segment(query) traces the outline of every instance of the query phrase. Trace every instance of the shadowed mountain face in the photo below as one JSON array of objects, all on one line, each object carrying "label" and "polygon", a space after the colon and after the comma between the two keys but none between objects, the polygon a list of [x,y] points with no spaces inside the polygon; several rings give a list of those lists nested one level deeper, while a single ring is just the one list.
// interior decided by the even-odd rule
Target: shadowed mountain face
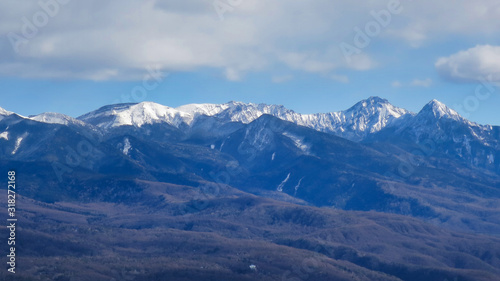
[{"label": "shadowed mountain face", "polygon": [[[380,98],[370,98],[343,112],[311,115],[301,115],[281,106],[232,103],[220,105],[188,105],[175,109],[152,103],[110,105],[76,119],[52,112],[27,118],[0,109],[0,161],[5,169],[15,169],[18,174],[24,224],[20,236],[25,235],[24,253],[31,267],[24,270],[41,280],[71,280],[67,272],[92,268],[88,280],[191,280],[195,279],[276,280],[460,280],[489,280],[498,273],[500,253],[496,236],[500,233],[499,128],[469,122],[438,101],[432,101],[416,114],[397,108]],[[57,269],[50,268],[50,260],[65,259],[64,267]],[[127,265],[135,270],[122,271],[120,264]],[[61,247],[48,246],[57,244],[57,237],[61,237]],[[37,238],[47,246],[39,248]]]}]

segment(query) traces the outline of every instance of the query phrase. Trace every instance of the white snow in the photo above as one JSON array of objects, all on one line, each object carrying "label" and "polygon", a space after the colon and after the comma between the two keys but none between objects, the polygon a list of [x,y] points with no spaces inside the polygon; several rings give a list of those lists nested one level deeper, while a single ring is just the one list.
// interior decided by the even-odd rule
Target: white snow
[{"label": "white snow", "polygon": [[0,107],[0,120],[4,119],[5,117],[10,115],[14,113],[9,111],[8,111]]},{"label": "white snow", "polygon": [[219,151],[222,151],[222,149],[227,139],[225,139],[221,144],[220,149],[219,147]]},{"label": "white snow", "polygon": [[17,138],[16,142],[15,147],[11,154],[13,155],[16,154],[21,145],[22,142],[27,135],[27,133],[26,133],[24,134],[23,135],[23,136]]},{"label": "white snow", "polygon": [[200,115],[212,116],[217,114],[221,112],[229,107],[228,104],[187,104],[189,105],[185,105],[175,108],[180,112],[188,113],[193,116]]},{"label": "white snow", "polygon": [[125,110],[118,112],[114,111],[112,115],[116,115],[116,119],[111,126],[113,127],[125,125],[131,125],[136,127],[140,127],[146,124],[150,124],[163,121],[177,127],[184,121],[189,122],[193,118],[188,114],[184,114],[172,108],[149,102],[145,102],[132,106],[129,110]]},{"label": "white snow", "polygon": [[124,144],[122,152],[124,153],[122,154],[128,155],[129,152],[132,147],[130,142],[128,138],[125,138],[124,140]]},{"label": "white snow", "polygon": [[296,147],[306,153],[309,153],[310,148],[309,145],[305,144],[303,138],[296,136],[287,132],[284,132],[283,135],[289,138],[295,143]]},{"label": "white snow", "polygon": [[[150,102],[145,102],[137,104],[125,104],[109,106],[82,116],[79,119],[105,129],[125,125],[140,127],[146,124],[166,123],[179,128],[183,126],[191,126],[200,115],[215,117],[223,122],[239,122],[247,124],[266,114],[300,125],[355,141],[361,141],[369,134],[377,132],[389,126],[398,126],[398,132],[408,127],[418,136],[429,132],[425,131],[426,125],[430,119],[441,118],[449,118],[466,124],[471,127],[472,137],[494,148],[496,141],[491,138],[492,130],[491,126],[483,126],[470,122],[463,118],[456,112],[437,100],[430,101],[418,114],[394,106],[384,99],[376,97],[371,97],[359,102],[345,111],[311,114],[300,114],[282,106],[236,102],[230,102],[223,104],[189,104],[174,108]],[[46,122],[67,122],[60,116],[52,116],[45,114],[43,117]],[[265,132],[249,142],[261,145],[266,144]],[[307,151],[308,147],[299,139],[293,138],[296,144],[302,151]],[[436,130],[436,134],[441,131]]]},{"label": "white snow", "polygon": [[260,151],[264,150],[266,146],[270,144],[272,140],[272,136],[269,134],[269,130],[267,130],[263,127],[260,127],[256,133],[251,134],[251,132],[252,128],[248,128],[246,129],[244,138],[246,143],[250,144],[252,147]]},{"label": "white snow", "polygon": [[280,184],[277,188],[277,191],[282,192],[283,190],[284,185],[286,184],[290,177],[291,173],[290,172],[287,176]]},{"label": "white snow", "polygon": [[191,125],[198,116],[203,115],[216,117],[227,122],[241,122],[247,124],[266,114],[274,116],[283,120],[324,132],[332,133],[353,140],[360,140],[369,133],[376,132],[391,124],[395,120],[401,117],[412,113],[392,105],[386,100],[373,97],[357,104],[348,110],[339,112],[311,114],[300,114],[279,105],[273,105],[233,102],[222,104],[190,104],[174,108],[169,107],[150,102],[135,104],[116,105],[107,110],[99,110],[80,117],[80,120],[86,121],[102,128],[108,128],[126,125],[138,127],[148,124],[163,122],[178,127],[182,124]]},{"label": "white snow", "polygon": [[446,106],[446,105],[439,101],[434,99],[425,106],[419,114],[420,115],[428,115],[430,114],[438,118],[447,118],[452,119],[456,121],[467,121],[462,117],[454,110]]},{"label": "white snow", "polygon": [[[469,121],[462,117],[454,110],[449,108],[444,104],[436,100],[430,102],[413,118],[402,119],[402,122],[398,122],[397,127],[396,134],[409,130],[417,140],[424,135],[428,140],[451,141],[457,144],[461,144],[463,148],[454,150],[462,157],[471,156],[472,150],[472,144],[478,141],[485,146],[496,147],[498,143],[492,126],[485,126]],[[467,134],[452,132],[461,132],[464,126],[468,127]],[[453,126],[445,129],[440,127],[444,124],[448,126]],[[429,124],[435,124],[435,127],[429,128]],[[446,119],[455,121],[449,123]],[[443,122],[436,121],[443,119]]]},{"label": "white snow", "polygon": [[0,107],[0,115],[6,116],[12,114],[12,112],[6,110]]},{"label": "white snow", "polygon": [[[226,110],[220,112],[217,116],[226,116],[233,121],[248,123],[256,119],[264,114],[268,114],[290,122],[324,132],[333,133],[354,140],[359,140],[369,132],[376,132],[391,124],[395,120],[405,115],[415,115],[404,109],[393,106],[388,101],[375,97],[359,103],[345,111],[328,113],[308,114],[299,114],[282,106],[272,105],[246,103],[228,103]],[[358,135],[359,132],[366,132]]]},{"label": "white snow", "polygon": [[[92,112],[79,118],[85,122],[96,123],[95,125],[104,129],[127,125],[137,127],[141,127],[146,124],[160,123],[163,122],[178,127],[183,123],[190,124],[193,120],[193,116],[188,113],[182,112],[172,108],[151,102],[141,102],[143,103],[121,106],[118,105],[106,111],[100,111]],[[91,122],[94,120],[101,120],[98,122]]]},{"label": "white snow", "polygon": [[69,116],[63,114],[57,113],[47,112],[49,113],[44,113],[34,116],[30,116],[29,119],[40,122],[44,123],[55,124],[67,125],[71,123],[76,124],[85,125],[82,121],[75,119]]},{"label": "white snow", "polygon": [[2,139],[2,138],[8,141],[9,139],[9,132],[7,131],[3,132],[0,134],[0,139]]},{"label": "white snow", "polygon": [[296,196],[298,190],[304,177],[302,177],[298,182],[294,189],[295,189],[294,196]]}]

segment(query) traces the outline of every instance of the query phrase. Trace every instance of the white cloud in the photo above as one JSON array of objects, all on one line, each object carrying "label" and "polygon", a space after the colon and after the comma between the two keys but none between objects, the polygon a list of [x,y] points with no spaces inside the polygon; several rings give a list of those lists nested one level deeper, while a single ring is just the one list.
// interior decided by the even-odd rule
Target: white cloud
[{"label": "white cloud", "polygon": [[330,76],[333,80],[338,82],[341,83],[349,83],[349,78],[347,76],[343,75],[335,75],[335,74]]},{"label": "white cloud", "polygon": [[426,40],[427,38],[426,31],[424,27],[423,27],[421,23],[417,23],[413,25],[405,27],[399,30],[393,30],[389,29],[388,31],[388,35],[400,38],[406,41],[411,47],[416,48],[420,47]]},{"label": "white cloud", "polygon": [[[36,1],[22,1],[6,0],[0,2],[0,76],[104,80],[117,79],[142,79],[147,66],[160,65],[165,72],[182,71],[192,71],[203,68],[214,68],[230,80],[241,80],[245,73],[257,71],[267,71],[274,75],[273,70],[285,67],[295,71],[317,73],[328,77],[343,69],[363,71],[379,66],[370,45],[347,62],[339,47],[339,43],[352,41],[355,27],[362,27],[373,20],[369,12],[385,9],[388,0],[362,0],[348,3],[340,0],[273,0],[245,0],[224,14],[224,22],[220,20],[211,0],[150,0],[138,1],[132,0],[110,1],[95,0],[71,1],[59,7],[59,11],[34,33],[18,54],[14,51],[6,35],[15,33],[22,37],[23,17],[32,23],[34,15],[43,10]],[[403,13],[392,16],[392,21],[380,35],[372,40],[381,46],[391,48],[392,38],[403,39],[412,47],[418,47],[436,38],[442,40],[443,36],[495,35],[500,28],[500,7],[497,0],[462,1],[450,7],[450,3],[425,0],[413,2],[402,0]],[[59,0],[41,0],[45,3]],[[227,3],[232,1],[220,0]]]},{"label": "white cloud", "polygon": [[402,87],[402,83],[399,81],[393,81],[391,84],[392,87],[394,88],[398,88]]},{"label": "white cloud", "polygon": [[389,25],[387,34],[392,37],[403,39],[412,47],[420,47],[431,40],[446,37],[452,38],[458,36],[469,36],[474,37],[479,35],[494,36],[500,28],[500,5],[497,0],[457,1],[451,3],[448,1],[433,1],[429,0],[413,1],[409,1],[401,0],[403,11],[399,16],[398,23]]},{"label": "white cloud", "polygon": [[411,86],[420,87],[430,87],[432,84],[432,79],[428,78],[426,79],[421,80],[419,79],[415,79],[411,82]]},{"label": "white cloud", "polygon": [[283,62],[288,66],[293,69],[297,70],[301,70],[309,72],[320,73],[325,73],[335,69],[336,65],[332,62],[327,60],[326,61],[319,56],[314,54],[301,53],[297,52],[291,53],[286,53],[280,56],[282,62]]},{"label": "white cloud", "polygon": [[472,82],[485,81],[500,82],[500,46],[482,45],[477,46],[454,54],[448,57],[443,57],[438,59],[435,65],[437,70],[441,76],[447,79],[458,82]]},{"label": "white cloud", "polygon": [[351,56],[349,62],[347,63],[347,67],[354,70],[363,71],[375,68],[376,64],[376,63],[371,57],[367,55],[362,53],[363,54],[355,55]]}]

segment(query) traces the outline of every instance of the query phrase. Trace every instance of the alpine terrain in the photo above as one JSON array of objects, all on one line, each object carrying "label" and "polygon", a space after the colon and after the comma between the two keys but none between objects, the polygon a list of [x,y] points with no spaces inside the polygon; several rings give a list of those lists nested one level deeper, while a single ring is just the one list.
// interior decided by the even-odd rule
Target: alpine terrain
[{"label": "alpine terrain", "polygon": [[[223,104],[191,104],[174,108],[150,102],[108,105],[76,118],[57,113],[47,113],[26,117],[0,108],[0,160],[3,173],[14,169],[17,180],[17,253],[19,274],[0,273],[1,280],[349,280],[430,280],[498,280],[500,270],[500,127],[470,122],[438,100],[432,100],[418,112],[410,112],[378,97],[370,97],[344,111],[303,115],[279,105],[230,102]],[[1,196],[1,203],[6,207],[8,198]],[[2,251],[7,252],[8,244],[3,242]]]}]

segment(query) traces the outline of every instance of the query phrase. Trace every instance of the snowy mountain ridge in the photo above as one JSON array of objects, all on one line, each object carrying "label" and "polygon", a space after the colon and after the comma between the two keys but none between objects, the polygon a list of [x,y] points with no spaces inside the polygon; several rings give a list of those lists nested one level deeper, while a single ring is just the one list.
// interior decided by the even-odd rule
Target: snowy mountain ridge
[{"label": "snowy mountain ridge", "polygon": [[67,125],[72,124],[87,125],[82,121],[78,120],[72,117],[60,113],[50,112],[42,113],[37,115],[33,115],[26,117],[13,112],[8,111],[0,107],[0,120],[1,120],[10,115],[14,115],[22,119],[26,119],[49,124],[56,124]]},{"label": "snowy mountain ridge", "polygon": [[246,124],[255,120],[264,114],[268,114],[290,122],[324,132],[335,134],[353,140],[358,141],[362,139],[368,134],[376,132],[391,124],[400,117],[414,114],[404,109],[393,106],[387,100],[376,97],[372,97],[358,103],[349,109],[341,112],[310,114],[301,114],[280,105],[274,105],[233,102],[222,104],[189,104],[174,108],[150,102],[144,102],[137,104],[124,104],[107,106],[79,117],[78,119],[104,129],[127,125],[136,127],[140,127],[144,125],[164,122],[178,128],[182,124],[191,125],[198,117],[203,115],[217,118],[226,122],[240,122]]},{"label": "snowy mountain ridge", "polygon": [[[433,150],[476,167],[482,167],[492,170],[500,170],[497,159],[500,159],[500,126],[481,125],[467,120],[441,102],[433,100],[424,106],[417,114],[390,104],[387,100],[377,97],[371,97],[357,103],[349,109],[337,112],[310,114],[300,114],[281,105],[274,105],[233,102],[221,104],[189,104],[174,108],[151,102],[120,104],[105,106],[81,116],[77,119],[58,113],[45,113],[28,117],[24,117],[0,108],[0,121],[4,124],[0,129],[0,142],[8,142],[12,152],[21,144],[37,140],[21,136],[27,129],[15,132],[11,127],[15,124],[25,121],[65,126],[88,135],[97,134],[101,136],[115,137],[128,135],[136,137],[146,137],[161,142],[181,140],[201,140],[212,141],[229,135],[240,129],[243,125],[251,123],[262,117],[273,117],[315,130],[344,138],[355,142],[374,143],[385,143],[411,150],[421,144],[432,144]],[[301,138],[294,138],[291,134],[285,136],[292,140],[298,148],[307,154],[307,149]],[[130,144],[122,143],[123,154],[134,151],[131,147],[133,140],[129,139]],[[255,134],[260,139],[252,140],[253,144],[264,142],[267,134]],[[256,123],[257,129],[262,125]],[[62,127],[52,127],[56,130]]]},{"label": "snowy mountain ridge", "polygon": [[[377,97],[371,97],[357,103],[349,109],[337,112],[309,114],[300,114],[281,105],[273,105],[236,102],[232,101],[224,104],[189,104],[174,108],[151,102],[120,104],[105,106],[81,116],[76,119],[59,113],[45,113],[28,117],[32,120],[40,122],[65,125],[72,124],[84,125],[89,124],[104,130],[125,126],[130,126],[139,128],[147,124],[158,124],[165,123],[177,128],[191,127],[201,116],[207,116],[215,118],[222,123],[238,122],[248,124],[265,114],[271,115],[280,119],[323,132],[333,134],[354,141],[361,141],[385,128],[395,127],[396,131],[411,130],[417,138],[438,120],[447,120],[456,122],[470,128],[470,134],[480,140],[491,138],[492,126],[483,126],[467,120],[441,102],[434,100],[430,102],[417,114],[391,104],[385,99]],[[0,108],[0,120],[13,113]],[[492,145],[491,141],[485,141]]]},{"label": "snowy mountain ridge", "polygon": [[43,113],[38,115],[30,116],[29,115],[29,119],[40,122],[44,123],[53,124],[58,124],[63,125],[74,124],[85,125],[85,123],[84,122],[63,114],[51,112],[46,112],[48,113]]},{"label": "snowy mountain ridge", "polygon": [[170,107],[151,102],[144,102],[136,104],[121,104],[105,106],[95,111],[86,114],[77,118],[77,119],[103,129],[107,129],[122,126],[129,126],[140,127],[146,124],[160,123],[164,122],[177,127],[183,123],[191,123],[193,119],[192,115],[188,113],[182,112]]}]

